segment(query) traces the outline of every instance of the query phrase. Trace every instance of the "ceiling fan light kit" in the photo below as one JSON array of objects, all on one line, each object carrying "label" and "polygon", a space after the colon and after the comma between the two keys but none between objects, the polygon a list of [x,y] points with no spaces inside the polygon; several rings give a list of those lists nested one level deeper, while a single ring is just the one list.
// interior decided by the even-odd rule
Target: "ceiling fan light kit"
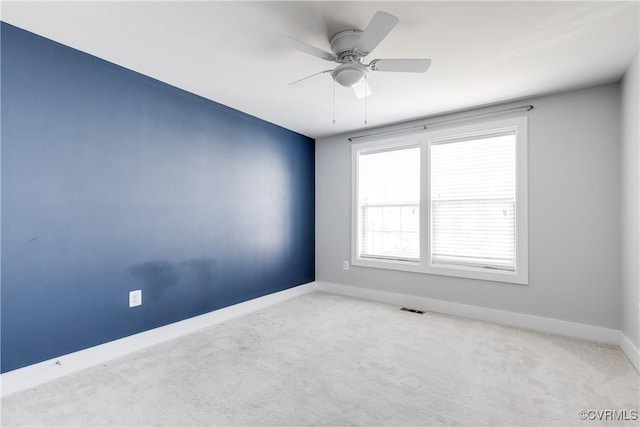
[{"label": "ceiling fan light kit", "polygon": [[345,87],[352,87],[364,81],[368,75],[367,68],[363,65],[359,63],[346,63],[340,65],[332,71],[332,76],[337,83]]}]

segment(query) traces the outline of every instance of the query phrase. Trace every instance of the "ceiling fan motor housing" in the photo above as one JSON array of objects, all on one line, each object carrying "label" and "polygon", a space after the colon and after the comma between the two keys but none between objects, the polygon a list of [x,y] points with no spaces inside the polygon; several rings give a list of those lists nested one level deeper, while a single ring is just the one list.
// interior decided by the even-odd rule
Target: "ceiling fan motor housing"
[{"label": "ceiling fan motor housing", "polygon": [[332,37],[330,41],[331,50],[335,54],[337,62],[344,63],[353,63],[351,62],[359,63],[361,60],[363,55],[356,51],[355,47],[362,33],[360,30],[353,29],[339,32]]}]

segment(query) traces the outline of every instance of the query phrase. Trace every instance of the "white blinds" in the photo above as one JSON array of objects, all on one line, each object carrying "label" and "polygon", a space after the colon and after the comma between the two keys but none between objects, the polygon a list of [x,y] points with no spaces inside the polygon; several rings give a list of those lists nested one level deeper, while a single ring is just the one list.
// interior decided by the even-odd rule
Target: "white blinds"
[{"label": "white blinds", "polygon": [[416,260],[420,257],[419,221],[420,177],[420,148],[414,146],[371,152],[361,152],[358,157],[358,203],[360,219],[359,242],[359,255],[365,257]]},{"label": "white blinds", "polygon": [[516,142],[515,131],[510,133],[435,143],[431,145],[431,263],[452,264],[515,271],[515,252],[516,160]]}]

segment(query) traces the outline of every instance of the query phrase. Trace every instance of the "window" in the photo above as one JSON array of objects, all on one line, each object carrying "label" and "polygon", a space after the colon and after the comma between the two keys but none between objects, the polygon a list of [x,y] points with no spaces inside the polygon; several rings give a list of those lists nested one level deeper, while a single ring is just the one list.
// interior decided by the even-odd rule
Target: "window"
[{"label": "window", "polygon": [[372,151],[362,151],[359,157],[358,179],[359,185],[358,197],[359,221],[359,239],[360,255],[363,257],[405,260],[418,260],[420,255],[419,221],[420,161],[420,147],[402,147],[400,148]]},{"label": "window", "polygon": [[431,211],[431,263],[473,266],[515,271],[515,132],[511,131],[502,135],[497,134],[431,143],[430,205]]},{"label": "window", "polygon": [[352,175],[353,195],[352,218],[352,265],[376,267],[517,283],[527,283],[527,248],[526,117],[467,126],[426,131],[421,134],[353,144],[352,149]]}]

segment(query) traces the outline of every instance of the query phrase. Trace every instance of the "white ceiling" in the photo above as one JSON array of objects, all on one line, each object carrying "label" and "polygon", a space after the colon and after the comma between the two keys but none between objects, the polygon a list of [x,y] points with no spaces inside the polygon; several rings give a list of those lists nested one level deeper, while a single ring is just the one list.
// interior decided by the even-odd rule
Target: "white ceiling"
[{"label": "white ceiling", "polygon": [[[415,2],[319,2],[206,2],[155,1],[133,2],[52,2],[2,2],[1,20],[284,127],[315,138],[489,103],[618,81],[639,49],[639,1],[625,2],[518,2]],[[351,28],[363,29],[378,9],[396,15],[401,22],[366,60],[377,58],[432,58],[432,66],[426,74],[372,72],[369,79],[374,95],[367,99],[368,126],[364,124],[365,102],[355,98],[350,89],[336,86],[336,121],[333,125],[333,82],[328,74],[321,75],[308,84],[288,87],[288,83],[337,65],[281,46],[276,41],[285,35],[330,51],[328,38],[339,31]]]}]

